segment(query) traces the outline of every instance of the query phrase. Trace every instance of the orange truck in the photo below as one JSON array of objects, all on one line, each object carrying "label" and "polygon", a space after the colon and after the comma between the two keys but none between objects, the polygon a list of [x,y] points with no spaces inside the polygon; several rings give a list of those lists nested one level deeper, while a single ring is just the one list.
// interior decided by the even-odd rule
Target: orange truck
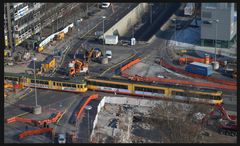
[{"label": "orange truck", "polygon": [[201,58],[187,57],[180,57],[178,61],[179,61],[179,64],[183,64],[187,63],[196,62],[208,64],[212,62],[212,59],[209,58],[209,55],[206,55],[205,58]]}]

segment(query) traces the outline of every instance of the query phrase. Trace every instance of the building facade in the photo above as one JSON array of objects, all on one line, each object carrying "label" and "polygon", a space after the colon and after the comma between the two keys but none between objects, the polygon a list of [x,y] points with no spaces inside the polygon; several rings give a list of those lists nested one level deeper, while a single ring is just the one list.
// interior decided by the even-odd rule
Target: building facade
[{"label": "building facade", "polygon": [[233,39],[236,39],[236,35],[237,23],[235,18],[236,16],[234,3],[202,3],[201,6],[201,19],[203,23],[201,25],[201,45],[206,46],[215,46],[215,39],[217,44],[216,46],[218,47],[225,48],[230,48],[235,40]]},{"label": "building facade", "polygon": [[[44,28],[49,25],[56,22],[59,18],[63,18],[66,13],[69,13],[78,6],[79,6],[79,3],[4,3],[4,27],[5,45],[5,49],[11,50],[15,50],[15,48],[27,39],[34,35],[38,33]],[[55,31],[59,28],[55,28],[54,32]]]}]

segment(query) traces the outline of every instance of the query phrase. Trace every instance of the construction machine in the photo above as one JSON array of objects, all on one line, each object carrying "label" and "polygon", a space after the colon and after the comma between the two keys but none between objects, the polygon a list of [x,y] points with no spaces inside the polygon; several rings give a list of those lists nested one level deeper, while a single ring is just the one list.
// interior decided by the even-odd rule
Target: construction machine
[{"label": "construction machine", "polygon": [[[214,119],[217,121],[216,126],[217,131],[221,134],[233,136],[236,136],[237,134],[237,119],[236,115],[229,115],[226,111],[223,106],[223,104],[218,104],[220,105],[215,105],[214,109],[207,115],[202,119],[202,123],[208,123],[209,118]],[[219,114],[216,114],[217,113]]]},{"label": "construction machine", "polygon": [[11,57],[12,56],[12,52],[9,50],[4,50],[4,57]]},{"label": "construction machine", "polygon": [[56,68],[57,64],[56,58],[54,56],[50,56],[46,58],[41,65],[40,71],[36,74],[42,74],[44,72],[48,72],[54,70]]},{"label": "construction machine", "polygon": [[70,62],[68,68],[69,66],[69,76],[74,76],[79,73],[87,73],[88,71],[88,63],[85,63],[82,61],[76,59]]},{"label": "construction machine", "polygon": [[65,36],[64,32],[61,32],[57,34],[56,37],[57,40],[63,40],[64,38],[64,34]]},{"label": "construction machine", "polygon": [[88,52],[87,53],[87,63],[90,63],[90,60],[97,61],[98,61],[98,60],[102,55],[103,57],[103,54],[101,50],[102,49],[96,48],[95,49],[93,48]]}]

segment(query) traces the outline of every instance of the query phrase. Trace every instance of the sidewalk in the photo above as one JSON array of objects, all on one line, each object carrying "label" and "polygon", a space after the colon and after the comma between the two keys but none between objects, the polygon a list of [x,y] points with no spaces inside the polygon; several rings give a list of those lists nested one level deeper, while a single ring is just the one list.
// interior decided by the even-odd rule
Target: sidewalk
[{"label": "sidewalk", "polygon": [[30,88],[26,88],[22,90],[15,94],[13,94],[9,96],[6,98],[4,98],[4,108],[10,106],[8,105],[14,104],[19,100],[20,100],[27,95],[32,92],[32,89]]}]

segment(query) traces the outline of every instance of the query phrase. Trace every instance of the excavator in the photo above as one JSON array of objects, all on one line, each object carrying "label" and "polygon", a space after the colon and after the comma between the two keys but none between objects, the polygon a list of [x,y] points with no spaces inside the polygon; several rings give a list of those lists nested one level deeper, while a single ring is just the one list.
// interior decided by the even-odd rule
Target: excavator
[{"label": "excavator", "polygon": [[99,58],[103,55],[102,51],[98,48],[94,48],[96,49],[92,48],[88,53],[87,51],[87,63],[90,63],[91,58],[93,61],[98,61]]},{"label": "excavator", "polygon": [[69,75],[72,76],[76,75],[78,73],[87,73],[88,71],[88,63],[85,63],[79,60],[76,59],[74,60],[69,63]]},{"label": "excavator", "polygon": [[[236,136],[237,134],[237,119],[236,115],[229,115],[225,109],[224,110],[223,104],[218,104],[220,105],[215,105],[214,109],[202,119],[202,123],[207,123],[207,122],[209,118],[213,118],[217,120],[216,127],[218,132],[221,134],[233,136]],[[220,113],[220,115],[219,115],[215,113]]]}]

